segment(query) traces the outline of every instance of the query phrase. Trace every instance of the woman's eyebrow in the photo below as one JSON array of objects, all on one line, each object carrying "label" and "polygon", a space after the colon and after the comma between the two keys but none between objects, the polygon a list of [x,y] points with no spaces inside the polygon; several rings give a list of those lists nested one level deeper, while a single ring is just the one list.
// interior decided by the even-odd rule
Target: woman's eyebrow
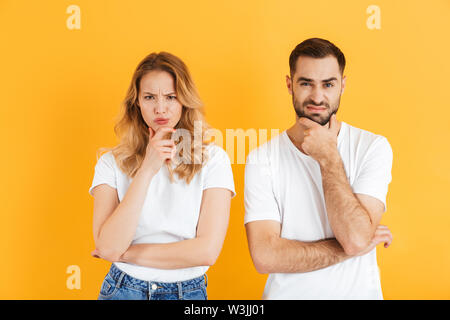
[{"label": "woman's eyebrow", "polygon": [[[146,91],[142,93],[145,93],[143,94],[158,95],[158,94],[153,93]],[[175,94],[175,92],[172,92],[163,94],[164,95],[170,95]]]}]

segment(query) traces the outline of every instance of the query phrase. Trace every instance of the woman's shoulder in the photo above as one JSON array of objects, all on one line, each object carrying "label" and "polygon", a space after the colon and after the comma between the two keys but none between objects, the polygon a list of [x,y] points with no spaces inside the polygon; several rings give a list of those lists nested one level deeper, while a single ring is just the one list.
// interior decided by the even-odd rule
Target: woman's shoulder
[{"label": "woman's shoulder", "polygon": [[115,158],[112,151],[108,151],[108,152],[102,154],[98,159],[98,163],[101,164],[99,163],[105,164],[113,168],[117,167],[116,163]]},{"label": "woman's shoulder", "polygon": [[208,153],[208,158],[209,156],[208,163],[209,161],[209,160],[216,161],[222,161],[228,159],[229,162],[229,158],[227,153],[224,149],[213,142],[206,146],[206,149]]}]

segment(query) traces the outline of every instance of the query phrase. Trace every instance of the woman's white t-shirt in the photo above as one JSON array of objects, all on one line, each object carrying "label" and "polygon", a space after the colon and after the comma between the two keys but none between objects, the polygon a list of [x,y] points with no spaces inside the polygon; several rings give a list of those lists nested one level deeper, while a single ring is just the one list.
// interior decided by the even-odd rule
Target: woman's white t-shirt
[{"label": "woman's white t-shirt", "polygon": [[[316,160],[300,151],[291,141],[284,130],[280,135],[254,150],[248,156],[246,165],[244,199],[246,209],[244,223],[260,220],[274,220],[281,223],[281,238],[308,242],[335,237],[328,220],[322,185],[322,178],[319,164]],[[350,258],[342,262],[325,268],[303,273],[275,273],[268,276],[263,297],[265,299],[383,299],[375,248],[365,255]],[[386,196],[391,179],[392,151],[389,142],[383,137],[341,122],[341,127],[337,140],[337,147],[343,162],[348,180],[353,192],[368,195],[378,199],[386,205]]]},{"label": "woman's white t-shirt", "polygon": [[[223,149],[213,143],[208,145],[206,149],[209,155],[209,159],[200,171],[194,176],[189,185],[174,174],[175,182],[171,183],[167,169],[164,164],[159,171],[152,179],[148,189],[132,244],[149,243],[170,243],[195,238],[202,199],[203,190],[210,188],[225,188],[231,190],[233,198],[235,194],[234,181],[229,157]],[[199,266],[180,269],[160,269],[137,265],[129,263],[115,262],[114,264],[120,269],[133,277],[146,281],[173,282],[188,280],[203,275],[209,267],[205,266]],[[117,165],[111,151],[104,154],[98,159],[92,184],[89,190],[90,195],[94,187],[101,184],[107,184],[117,189],[119,201],[123,199],[133,179],[122,172]]]}]

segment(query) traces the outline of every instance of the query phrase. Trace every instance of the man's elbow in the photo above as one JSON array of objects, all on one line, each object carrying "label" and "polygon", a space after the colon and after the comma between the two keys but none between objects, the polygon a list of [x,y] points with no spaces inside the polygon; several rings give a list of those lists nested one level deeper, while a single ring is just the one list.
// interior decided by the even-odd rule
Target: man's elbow
[{"label": "man's elbow", "polygon": [[368,247],[369,243],[368,239],[364,237],[352,237],[354,238],[348,240],[343,244],[342,245],[343,248],[345,253],[350,256],[355,256],[359,253],[361,252]]},{"label": "man's elbow", "polygon": [[264,262],[260,261],[255,261],[255,260],[253,261],[256,271],[260,274],[267,274],[272,273],[270,268],[268,264]]},{"label": "man's elbow", "polygon": [[273,273],[272,267],[273,265],[270,260],[268,256],[263,253],[265,252],[260,252],[263,250],[253,250],[251,257],[255,268],[258,273],[262,274],[266,274]]}]

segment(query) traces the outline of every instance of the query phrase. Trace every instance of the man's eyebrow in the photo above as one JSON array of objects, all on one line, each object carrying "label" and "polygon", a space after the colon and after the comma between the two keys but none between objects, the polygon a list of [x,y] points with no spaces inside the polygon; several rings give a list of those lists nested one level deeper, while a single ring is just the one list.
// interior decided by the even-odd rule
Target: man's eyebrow
[{"label": "man's eyebrow", "polygon": [[[157,95],[157,94],[149,92],[143,92],[144,94]],[[162,95],[171,95],[176,93],[174,92],[171,92],[167,93]]]},{"label": "man's eyebrow", "polygon": [[308,82],[312,82],[315,80],[303,77],[299,77],[297,80],[297,82],[304,81]]},{"label": "man's eyebrow", "polygon": [[[297,80],[297,82],[303,81],[310,82],[314,82],[314,80],[309,78],[301,77],[300,76]],[[322,80],[322,82],[330,82],[338,79],[336,77],[332,77],[327,79]]]}]

